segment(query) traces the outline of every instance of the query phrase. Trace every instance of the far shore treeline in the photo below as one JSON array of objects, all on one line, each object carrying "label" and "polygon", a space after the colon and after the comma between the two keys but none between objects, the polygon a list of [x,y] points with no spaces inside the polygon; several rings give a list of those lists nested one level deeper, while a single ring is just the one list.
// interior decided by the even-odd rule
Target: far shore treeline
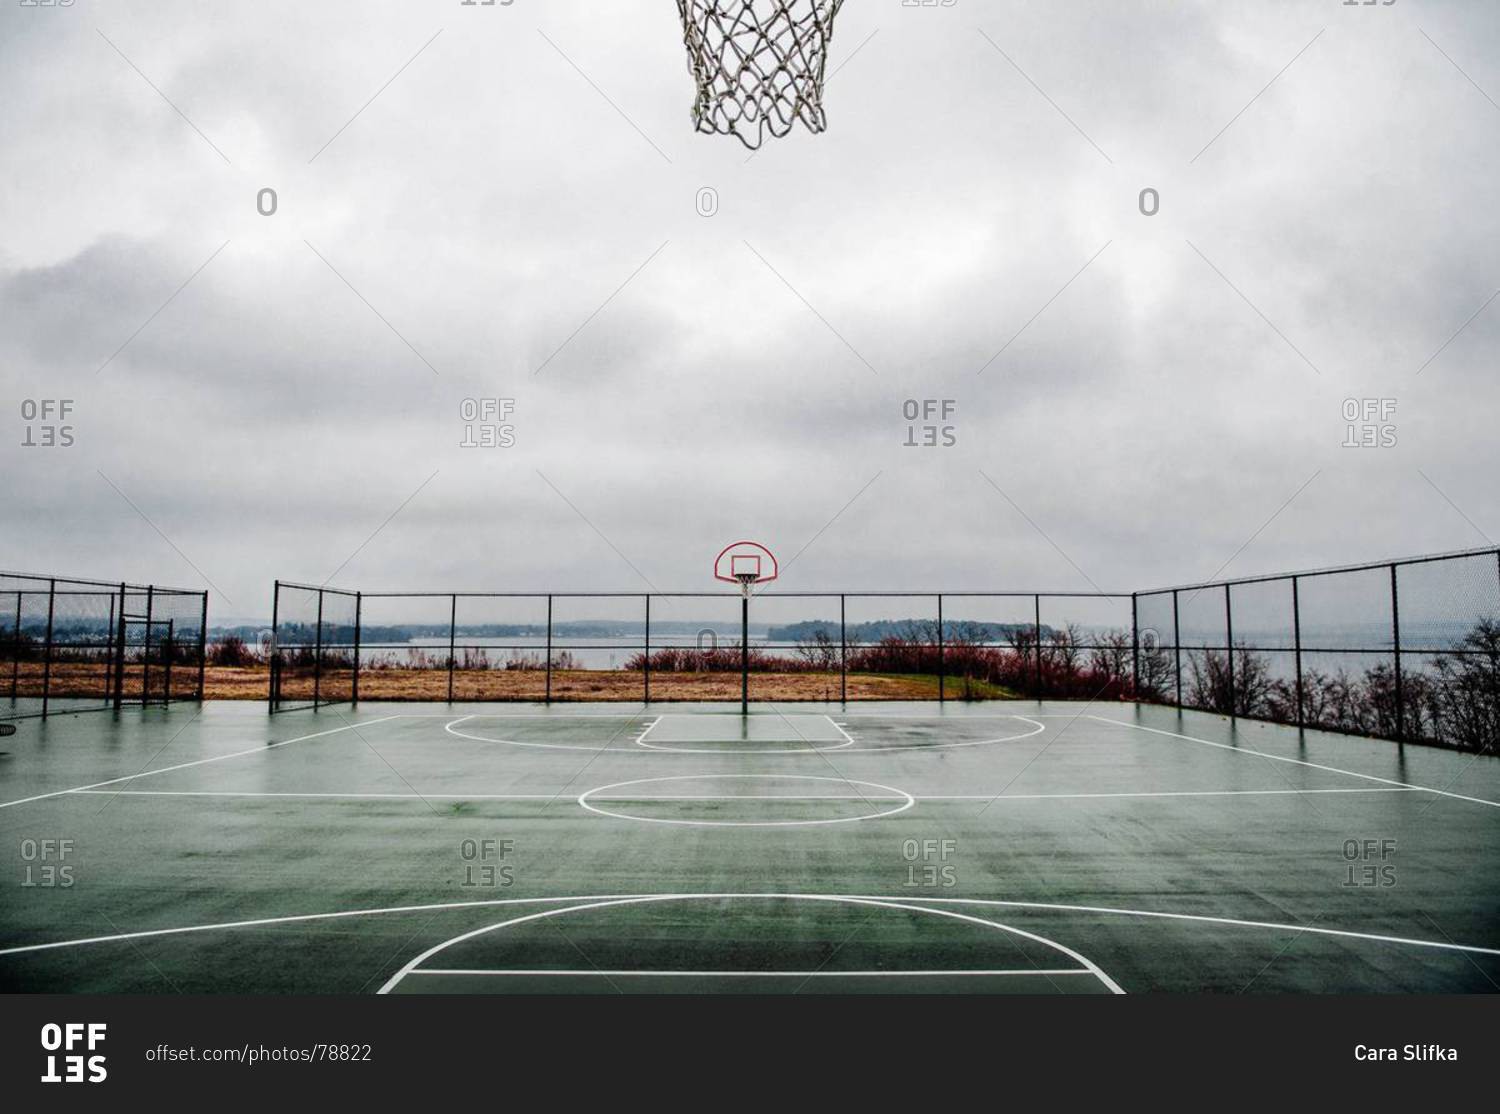
[{"label": "far shore treeline", "polygon": [[[404,643],[422,639],[447,638],[451,632],[448,624],[439,622],[386,625],[360,624],[360,639],[363,644]],[[1006,642],[1023,632],[1034,632],[1033,623],[993,623],[964,620],[944,620],[944,636],[951,641],[984,642]],[[753,636],[773,642],[800,643],[824,636],[838,640],[841,625],[834,621],[814,620],[782,625],[750,623],[749,628]],[[646,634],[644,621],[574,620],[554,622],[552,634],[593,639]],[[849,623],[845,634],[851,643],[877,642],[890,637],[902,637],[914,630],[933,628],[934,620],[908,618]],[[456,637],[546,637],[547,627],[543,624],[459,624],[452,630]],[[708,628],[738,634],[738,621],[689,620],[685,621],[651,621],[651,633],[693,635]],[[234,636],[252,644],[270,624],[209,627],[210,640]],[[312,623],[280,623],[281,637],[288,641],[313,640],[316,631]],[[354,629],[350,625],[323,623],[324,643],[353,643]],[[1041,624],[1042,637],[1051,638],[1055,632],[1049,624]]]}]

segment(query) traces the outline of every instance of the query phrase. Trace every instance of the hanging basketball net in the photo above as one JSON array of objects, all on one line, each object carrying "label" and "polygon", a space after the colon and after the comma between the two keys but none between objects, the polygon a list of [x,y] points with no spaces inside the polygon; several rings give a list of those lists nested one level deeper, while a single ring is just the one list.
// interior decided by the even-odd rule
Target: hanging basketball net
[{"label": "hanging basketball net", "polygon": [[826,120],[822,104],[825,65],[834,19],[844,0],[678,0],[690,68],[698,89],[692,115],[698,132],[735,135],[749,149],[759,148],[766,134],[785,137],[798,119],[814,134],[825,130]]}]

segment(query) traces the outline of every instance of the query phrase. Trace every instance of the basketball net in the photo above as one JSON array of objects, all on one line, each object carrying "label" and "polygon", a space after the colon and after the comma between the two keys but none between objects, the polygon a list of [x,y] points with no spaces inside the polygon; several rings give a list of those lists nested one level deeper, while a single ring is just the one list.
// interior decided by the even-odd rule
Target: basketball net
[{"label": "basketball net", "polygon": [[844,0],[678,0],[689,64],[698,91],[692,114],[698,132],[735,135],[748,149],[758,149],[767,133],[777,137],[785,136],[799,119],[814,134],[827,128],[822,102],[825,66],[834,19]]}]

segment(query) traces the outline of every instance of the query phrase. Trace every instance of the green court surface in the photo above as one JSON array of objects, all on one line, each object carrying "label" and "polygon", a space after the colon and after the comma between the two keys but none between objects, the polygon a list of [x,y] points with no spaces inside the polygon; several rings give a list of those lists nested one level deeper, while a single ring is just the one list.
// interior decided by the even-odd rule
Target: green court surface
[{"label": "green court surface", "polygon": [[1500,983],[1500,760],[1142,705],[1017,702],[974,704],[757,705],[746,718],[724,705],[365,705],[268,716],[260,705],[219,703],[25,720],[0,746],[0,826],[6,875],[0,914],[0,988],[11,992],[788,993],[1494,992]]}]

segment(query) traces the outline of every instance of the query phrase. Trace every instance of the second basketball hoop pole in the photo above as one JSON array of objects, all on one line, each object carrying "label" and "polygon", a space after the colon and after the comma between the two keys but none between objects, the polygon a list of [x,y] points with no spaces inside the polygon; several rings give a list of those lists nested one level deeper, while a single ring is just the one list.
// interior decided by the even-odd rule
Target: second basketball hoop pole
[{"label": "second basketball hoop pole", "polygon": [[776,559],[766,546],[750,541],[740,541],[724,548],[715,560],[714,575],[716,579],[739,584],[742,595],[741,669],[742,677],[742,690],[741,697],[742,715],[748,714],[748,678],[750,661],[748,635],[748,613],[751,586],[776,579],[779,571]]}]

